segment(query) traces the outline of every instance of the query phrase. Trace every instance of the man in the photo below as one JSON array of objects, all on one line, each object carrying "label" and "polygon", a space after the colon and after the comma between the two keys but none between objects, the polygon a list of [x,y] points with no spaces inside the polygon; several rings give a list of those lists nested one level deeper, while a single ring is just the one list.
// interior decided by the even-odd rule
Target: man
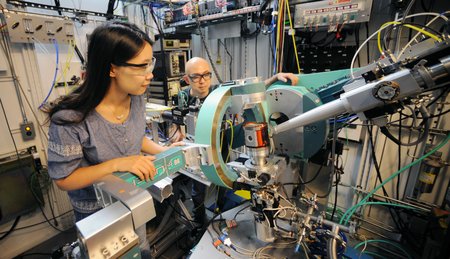
[{"label": "man", "polygon": [[[183,78],[189,87],[183,90],[188,97],[187,104],[191,105],[195,104],[197,97],[201,103],[203,102],[212,90],[211,83],[212,72],[207,60],[199,57],[194,57],[187,62],[185,68],[185,74]],[[205,192],[206,186],[197,181],[193,181],[192,192],[192,198],[194,205],[194,220],[202,226],[205,222],[205,209],[204,204]],[[266,86],[270,85],[278,80],[284,82],[290,81],[292,86],[298,84],[298,77],[291,73],[279,73],[264,81]],[[181,141],[184,136],[180,134],[173,140],[177,141]]]},{"label": "man", "polygon": [[[199,57],[194,57],[187,62],[185,66],[185,74],[183,77],[186,83],[190,85],[187,89],[183,90],[189,95],[188,102],[189,105],[195,103],[195,98],[199,98],[202,103],[212,90],[211,83],[211,78],[212,76],[211,69],[207,60]],[[268,86],[279,80],[280,81],[285,82],[290,81],[292,86],[298,84],[298,77],[291,73],[279,73],[264,81],[265,85]]]}]

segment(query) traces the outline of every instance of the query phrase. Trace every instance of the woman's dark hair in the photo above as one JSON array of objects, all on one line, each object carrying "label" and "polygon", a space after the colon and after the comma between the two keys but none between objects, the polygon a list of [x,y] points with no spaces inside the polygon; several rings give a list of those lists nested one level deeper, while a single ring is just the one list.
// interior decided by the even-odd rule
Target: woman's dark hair
[{"label": "woman's dark hair", "polygon": [[57,124],[68,124],[81,122],[101,101],[107,92],[111,81],[110,74],[111,64],[117,64],[126,62],[140,53],[146,42],[153,46],[152,40],[141,30],[135,25],[123,22],[113,21],[102,25],[96,28],[90,36],[89,40],[87,58],[87,67],[84,81],[78,88],[68,95],[62,97],[53,105],[49,105],[43,110],[49,114],[49,120],[57,112],[61,110],[74,110],[80,115],[75,118],[58,118]]}]

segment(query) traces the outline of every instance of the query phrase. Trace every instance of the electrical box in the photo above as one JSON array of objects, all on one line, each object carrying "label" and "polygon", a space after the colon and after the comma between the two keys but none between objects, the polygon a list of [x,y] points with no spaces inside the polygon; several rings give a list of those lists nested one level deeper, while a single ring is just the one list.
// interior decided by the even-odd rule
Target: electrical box
[{"label": "electrical box", "polygon": [[28,122],[30,123],[24,123],[20,124],[20,129],[23,140],[26,141],[33,140],[35,137],[35,131],[34,126],[32,122]]},{"label": "electrical box", "polygon": [[171,97],[177,94],[181,88],[180,83],[180,81],[176,79],[177,80],[168,81],[168,89],[169,97]]},{"label": "electrical box", "polygon": [[[187,61],[187,55],[186,51],[180,50],[175,51],[167,51],[163,53],[161,52],[155,52],[154,55],[157,61],[153,74],[155,75],[155,79],[160,79],[165,77],[170,78],[178,77],[184,75],[185,69],[185,64]],[[162,59],[164,59],[165,68],[161,65],[163,65]]]},{"label": "electrical box", "polygon": [[295,5],[294,28],[303,28],[311,30],[309,31],[317,30],[321,27],[327,26],[328,31],[335,31],[344,24],[353,23],[360,23],[369,21],[372,5],[372,0],[335,0],[333,1],[326,0],[322,1],[317,1],[309,3],[299,4]]},{"label": "electrical box", "polygon": [[15,11],[5,10],[4,13],[6,19],[7,27],[11,42],[22,43],[32,43],[35,41],[45,43],[51,43],[54,39],[59,43],[68,43],[72,40],[74,40],[74,25],[72,21],[67,19],[46,15],[40,15]]}]

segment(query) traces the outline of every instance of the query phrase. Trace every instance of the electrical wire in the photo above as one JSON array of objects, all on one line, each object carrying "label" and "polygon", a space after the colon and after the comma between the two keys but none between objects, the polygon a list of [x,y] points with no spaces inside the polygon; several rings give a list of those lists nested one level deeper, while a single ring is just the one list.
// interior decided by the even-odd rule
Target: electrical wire
[{"label": "electrical wire", "polygon": [[[11,72],[14,83],[18,85],[18,87],[28,106],[30,111],[32,112],[34,119],[38,122],[38,126],[41,132],[41,136],[43,136],[48,142],[48,137],[46,132],[43,128],[36,113],[35,112],[35,108],[30,102],[15,72],[14,65],[13,67],[11,52],[8,46],[7,41],[4,37],[6,35],[2,32],[0,32],[2,35],[0,43],[1,47],[4,52],[8,62]],[[19,104],[20,106],[20,102],[19,100]],[[26,117],[24,117],[25,121]]]},{"label": "electrical wire", "polygon": [[20,220],[21,216],[17,216],[12,225],[8,231],[4,232],[4,233],[0,238],[0,240],[3,240],[4,239],[12,233],[16,228],[16,227]]},{"label": "electrical wire", "polygon": [[291,15],[290,11],[289,2],[288,0],[285,0],[287,12],[288,14],[290,28],[292,39],[293,44],[294,48],[295,56],[298,72],[299,75],[301,72],[299,60],[298,53],[296,45],[297,45],[295,39],[294,32],[295,32],[292,26],[292,22]]},{"label": "electrical wire", "polygon": [[173,139],[173,138],[180,129],[180,127],[176,127],[176,129],[172,134],[170,137],[165,140],[159,142],[165,143],[168,142],[172,139]]},{"label": "electrical wire", "polygon": [[[16,143],[13,135],[11,129],[3,103],[0,97],[0,104],[5,120],[6,123],[14,146],[18,161],[21,163],[21,160]],[[48,224],[57,230],[61,232],[63,232],[63,231],[54,226],[49,220],[45,214],[42,208],[41,202],[34,191],[33,190],[31,186],[28,186],[35,199],[36,200],[41,211]],[[15,226],[13,227],[11,231],[14,230]],[[18,221],[17,223],[14,223],[17,225]],[[7,236],[5,233],[5,237]],[[17,221],[19,220],[17,219],[16,219]]]},{"label": "electrical wire", "polygon": [[413,146],[418,144],[426,140],[426,138],[429,134],[430,124],[429,120],[430,116],[427,111],[426,107],[422,106],[418,109],[422,115],[422,119],[423,119],[422,123],[420,123],[424,125],[424,129],[422,133],[415,142],[403,143],[401,140],[394,137],[386,126],[382,127],[380,127],[381,132],[392,141],[398,145],[409,146]]},{"label": "electrical wire", "polygon": [[[381,174],[380,166],[382,162],[385,148],[386,147],[387,139],[385,139],[385,141],[383,145],[382,153],[382,157],[381,157],[379,162],[378,162],[375,149],[376,144],[375,146],[373,139],[372,126],[367,126],[369,137],[370,150],[373,163],[376,173],[376,179],[380,181],[381,184],[383,181]],[[389,213],[397,228],[400,232],[403,228],[403,223],[400,216],[398,214],[394,215],[396,211],[392,211],[389,207]],[[383,185],[382,189],[384,196],[389,197],[387,191]],[[377,182],[375,180],[375,186],[373,187],[376,187]],[[396,218],[394,217],[397,216],[398,220],[398,222]],[[389,199],[385,201],[389,202]]]},{"label": "electrical wire", "polygon": [[39,110],[45,105],[53,90],[55,86],[56,82],[56,78],[58,73],[59,67],[59,48],[58,44],[56,40],[51,40],[53,41],[56,52],[56,65],[53,79],[49,91],[47,95],[38,108]]},{"label": "electrical wire", "polygon": [[[230,59],[229,67],[230,79],[231,80],[233,79],[232,72],[233,57],[232,56],[227,47],[226,43],[226,39],[225,38],[223,43],[221,39],[218,39],[219,43],[223,45],[226,52]],[[256,46],[255,44],[255,48],[256,50]],[[256,55],[256,51],[255,49],[255,53]],[[257,75],[257,72],[256,73]]]},{"label": "electrical wire", "polygon": [[[385,32],[383,38],[383,50],[388,50],[390,36],[393,30],[406,24],[411,25],[418,27],[422,27],[422,29],[426,29],[432,33],[436,34],[434,35],[439,35],[440,33],[432,28],[429,27],[425,25],[426,26],[417,23],[411,22],[407,22],[409,23],[395,24],[393,25],[388,27]],[[412,21],[414,18],[413,16]],[[412,31],[411,28],[410,31]]]},{"label": "electrical wire", "polygon": [[[397,179],[396,188],[396,199],[400,199],[399,190],[400,189],[401,175],[398,175]],[[402,130],[402,115],[400,112],[399,117],[399,123],[398,138],[401,142]],[[401,149],[402,145],[397,145],[398,147],[398,156],[397,160],[398,160],[397,170],[400,170],[401,168]]]},{"label": "electrical wire", "polygon": [[[412,42],[416,40],[416,39],[420,34],[420,32],[417,32],[414,37],[405,45],[399,53],[398,52],[397,58],[400,58],[406,50],[411,44]],[[442,16],[437,16],[435,17],[427,23],[426,24],[422,29],[429,26],[433,23],[439,18],[445,19],[443,20],[445,21],[449,20],[448,19],[444,14],[450,13],[450,11],[447,11],[443,13]]]},{"label": "electrical wire", "polygon": [[430,151],[421,157],[417,159],[413,162],[405,166],[401,169],[394,173],[371,191],[357,204],[348,209],[344,215],[343,220],[340,221],[340,224],[345,223],[343,222],[347,223],[350,219],[352,214],[356,211],[356,208],[362,205],[364,205],[370,197],[387,183],[389,182],[399,174],[414,166],[422,161],[426,158],[433,154],[438,150],[442,148],[443,146],[447,144],[450,139],[450,133],[442,142]]},{"label": "electrical wire", "polygon": [[394,242],[387,240],[366,240],[360,243],[359,243],[353,247],[355,250],[361,246],[362,245],[373,243],[384,243],[392,246],[395,247],[404,253],[407,257],[408,258],[412,259],[411,255],[409,255],[409,253],[398,244]]},{"label": "electrical wire", "polygon": [[[402,25],[405,21],[407,16],[410,12],[415,2],[415,0],[410,0],[410,1],[404,13],[403,12],[403,17],[402,17],[401,21]],[[400,43],[402,31],[402,27],[400,27],[397,32],[395,46],[395,52],[397,53],[399,49],[398,48]]]},{"label": "electrical wire", "polygon": [[[234,128],[232,123],[231,120],[226,120],[226,122],[230,125],[231,135],[229,146],[229,150],[232,149],[233,142],[234,136]],[[230,152],[228,150],[228,152],[225,162],[226,164],[228,161],[230,156]]]},{"label": "electrical wire", "polygon": [[383,24],[380,28],[380,30],[378,30],[377,43],[378,48],[381,54],[384,54],[383,47],[382,49],[381,42],[381,31],[391,25],[398,25],[410,28],[415,30],[427,36],[428,36],[438,42],[439,42],[443,41],[437,36],[423,29],[416,27],[416,26],[395,21],[390,21],[392,22],[387,22]]},{"label": "electrical wire", "polygon": [[208,46],[207,46],[205,37],[201,28],[199,17],[199,6],[197,1],[194,5],[195,13],[195,18],[198,31],[199,31],[200,37],[206,52],[212,68],[213,68],[213,71],[217,78],[217,79],[221,85],[223,82],[223,80],[222,80],[212,59]]},{"label": "electrical wire", "polygon": [[[385,28],[381,27],[379,29],[369,36],[367,38],[360,46],[355,53],[352,59],[352,61],[350,67],[350,73],[353,80],[355,78],[354,73],[354,69],[353,69],[356,58],[358,54],[365,45],[376,35]],[[419,13],[415,14],[409,15],[405,18],[410,18],[420,16],[435,16],[440,17],[446,21],[448,20],[448,18],[441,14],[437,13]],[[393,22],[397,22],[401,20],[402,19],[398,19]],[[370,63],[369,61],[368,64]]]},{"label": "electrical wire", "polygon": [[169,200],[167,203],[176,213],[177,214],[187,221],[193,223],[197,223],[193,220],[188,219],[185,215],[184,215],[176,209],[174,205],[173,206]]}]

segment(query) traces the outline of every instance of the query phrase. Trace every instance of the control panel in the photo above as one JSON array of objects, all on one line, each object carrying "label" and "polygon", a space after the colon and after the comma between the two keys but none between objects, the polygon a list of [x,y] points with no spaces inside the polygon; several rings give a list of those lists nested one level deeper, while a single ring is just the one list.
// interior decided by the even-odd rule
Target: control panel
[{"label": "control panel", "polygon": [[321,27],[327,27],[328,31],[337,31],[342,24],[353,23],[360,23],[369,21],[372,5],[372,0],[323,0],[325,1],[320,1],[295,5],[294,28],[303,28],[312,31],[317,30]]},{"label": "control panel", "polygon": [[11,42],[22,43],[29,43],[35,40],[45,43],[51,43],[54,39],[59,43],[68,43],[72,40],[74,40],[74,25],[72,21],[67,19],[45,15],[40,15],[8,10],[4,10],[8,31],[10,36]]}]

